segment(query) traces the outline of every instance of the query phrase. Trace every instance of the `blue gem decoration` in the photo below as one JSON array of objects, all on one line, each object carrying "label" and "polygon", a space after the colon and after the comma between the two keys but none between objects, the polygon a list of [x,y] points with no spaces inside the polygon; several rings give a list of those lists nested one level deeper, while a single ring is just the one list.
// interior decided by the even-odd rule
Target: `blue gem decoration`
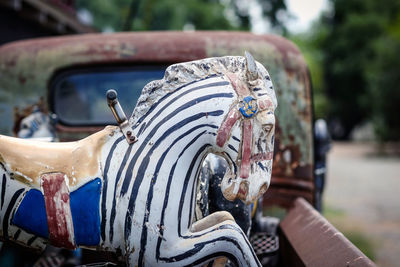
[{"label": "blue gem decoration", "polygon": [[256,114],[258,108],[257,105],[257,101],[251,96],[246,96],[243,100],[239,102],[239,109],[242,115],[247,118],[251,118],[254,114]]}]

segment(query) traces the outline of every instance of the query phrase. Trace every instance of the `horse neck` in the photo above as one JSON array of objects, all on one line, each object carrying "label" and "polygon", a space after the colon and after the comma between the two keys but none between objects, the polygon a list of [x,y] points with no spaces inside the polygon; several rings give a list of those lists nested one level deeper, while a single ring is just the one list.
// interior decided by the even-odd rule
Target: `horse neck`
[{"label": "horse neck", "polygon": [[[104,182],[102,200],[102,215],[105,220],[104,224],[107,231],[108,224],[116,223],[127,229],[123,236],[111,228],[109,236],[114,235],[111,242],[123,240],[129,236],[130,228],[134,221],[143,221],[140,217],[144,210],[160,209],[150,214],[160,213],[164,209],[165,200],[168,199],[168,205],[176,206],[180,199],[183,191],[193,185],[197,170],[204,156],[216,146],[216,133],[234,100],[234,92],[227,81],[219,77],[211,79],[181,87],[159,99],[135,122],[131,132],[138,139],[134,144],[128,145],[124,137],[117,134],[107,145],[106,152],[103,157]],[[186,203],[187,194],[183,194]],[[142,208],[145,202],[146,209]],[[106,240],[108,234],[105,230]]]},{"label": "horse neck", "polygon": [[[182,161],[182,157],[190,159],[196,158],[200,156],[205,156],[200,151],[212,149],[215,145],[215,137],[217,131],[234,100],[235,93],[229,83],[221,77],[211,77],[213,78],[203,80],[183,86],[161,98],[157,103],[152,106],[145,116],[143,116],[133,130],[139,141],[135,145],[145,158],[145,160],[158,164],[161,169],[165,163],[160,161],[163,156],[168,157],[167,161],[178,160]],[[191,163],[188,162],[186,167],[191,168]],[[143,170],[138,170],[138,174],[141,175]]]}]

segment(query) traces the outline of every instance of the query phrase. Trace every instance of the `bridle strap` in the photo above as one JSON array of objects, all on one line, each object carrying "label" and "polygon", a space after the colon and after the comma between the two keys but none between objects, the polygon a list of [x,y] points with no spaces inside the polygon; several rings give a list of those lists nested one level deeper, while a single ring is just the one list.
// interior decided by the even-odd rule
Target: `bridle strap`
[{"label": "bridle strap", "polygon": [[249,177],[250,167],[251,149],[252,139],[252,120],[245,120],[243,121],[242,132],[242,141],[241,139],[242,145],[242,157],[240,173],[240,177],[243,178],[247,178]]},{"label": "bridle strap", "polygon": [[221,147],[223,147],[227,140],[231,132],[232,127],[233,127],[236,122],[241,116],[240,112],[236,109],[232,108],[229,112],[228,115],[222,123],[217,133],[217,145]]},{"label": "bridle strap", "polygon": [[249,89],[247,85],[241,81],[237,75],[232,73],[226,73],[226,75],[230,81],[234,89],[238,95],[238,96],[243,97],[247,96],[251,94]]},{"label": "bridle strap", "polygon": [[[251,150],[252,140],[252,136],[253,118],[245,118],[242,125],[242,129],[241,148],[242,146],[240,177],[243,178],[249,178],[250,166],[251,161],[259,158],[262,159],[272,159],[272,153],[269,152],[261,155],[252,155]],[[233,105],[228,113],[227,117],[225,118],[217,132],[216,142],[219,147],[223,147],[227,141],[231,133],[233,127],[237,121],[243,117],[237,106],[238,105]],[[226,75],[230,81],[240,100],[252,95],[247,85],[243,81],[239,79],[237,75],[232,73],[226,73]],[[258,110],[265,110],[273,106],[273,103],[268,99],[262,99],[257,101]]]}]

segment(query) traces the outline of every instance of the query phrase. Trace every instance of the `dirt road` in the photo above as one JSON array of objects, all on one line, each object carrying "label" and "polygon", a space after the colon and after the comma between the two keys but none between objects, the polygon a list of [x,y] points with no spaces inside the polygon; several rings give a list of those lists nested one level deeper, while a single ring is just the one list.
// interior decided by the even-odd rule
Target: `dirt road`
[{"label": "dirt road", "polygon": [[376,255],[375,260],[378,266],[399,266],[400,258],[400,158],[392,157],[380,157],[374,156],[376,147],[372,144],[334,143],[328,158],[328,174],[325,194],[324,199],[326,205],[345,212],[347,227],[352,227],[361,231],[372,240],[375,246]]}]

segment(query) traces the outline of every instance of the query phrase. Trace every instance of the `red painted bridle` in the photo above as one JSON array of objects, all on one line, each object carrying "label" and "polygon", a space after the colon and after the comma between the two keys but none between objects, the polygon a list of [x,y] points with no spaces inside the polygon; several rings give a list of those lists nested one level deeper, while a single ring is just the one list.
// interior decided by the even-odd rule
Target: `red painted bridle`
[{"label": "red painted bridle", "polygon": [[[254,115],[248,118],[243,116],[238,107],[239,102],[235,104],[232,106],[226,117],[218,130],[216,139],[218,147],[223,147],[230,136],[233,127],[238,120],[242,118],[243,119],[241,145],[242,149],[241,154],[241,159],[240,178],[249,178],[250,166],[251,161],[268,160],[272,160],[273,153],[271,152],[252,154],[251,148],[252,144],[252,132]],[[246,83],[245,83],[236,75],[232,73],[226,73],[226,74],[238,96],[238,102],[249,96],[254,97]],[[257,99],[256,103],[257,105],[257,112],[269,109],[274,106],[270,99]]]}]

